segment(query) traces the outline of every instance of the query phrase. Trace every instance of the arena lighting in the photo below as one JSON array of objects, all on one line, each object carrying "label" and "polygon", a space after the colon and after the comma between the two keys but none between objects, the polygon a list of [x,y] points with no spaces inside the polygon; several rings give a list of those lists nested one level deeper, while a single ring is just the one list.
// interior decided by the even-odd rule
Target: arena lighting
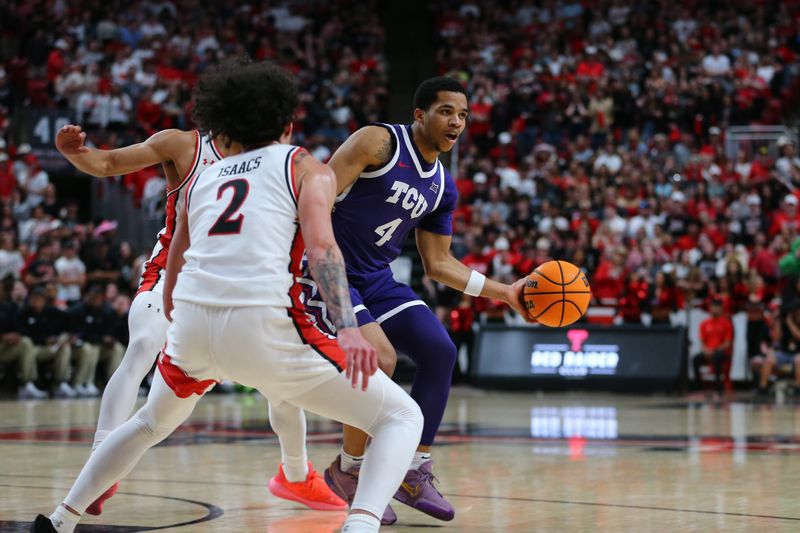
[{"label": "arena lighting", "polygon": [[535,438],[553,439],[572,438],[578,437],[588,439],[615,440],[619,437],[617,410],[615,406],[533,406],[531,410],[530,420],[531,436]]}]

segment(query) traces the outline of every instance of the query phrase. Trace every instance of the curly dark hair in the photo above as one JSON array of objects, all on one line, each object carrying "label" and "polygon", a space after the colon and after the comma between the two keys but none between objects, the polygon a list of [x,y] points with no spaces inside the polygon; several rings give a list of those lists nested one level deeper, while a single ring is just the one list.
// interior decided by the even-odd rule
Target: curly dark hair
[{"label": "curly dark hair", "polygon": [[287,125],[292,121],[294,112],[299,103],[297,89],[288,72],[276,65],[266,62],[249,62],[239,59],[224,63],[217,68],[205,72],[197,83],[195,90],[195,105],[193,116],[200,129],[210,132],[215,137],[221,135],[246,147],[268,143],[279,139]]}]

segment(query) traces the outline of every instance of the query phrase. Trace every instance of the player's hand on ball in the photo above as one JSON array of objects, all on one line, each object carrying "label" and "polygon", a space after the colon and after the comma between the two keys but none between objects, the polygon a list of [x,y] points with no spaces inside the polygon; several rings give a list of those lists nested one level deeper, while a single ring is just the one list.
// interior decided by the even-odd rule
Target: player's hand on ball
[{"label": "player's hand on ball", "polygon": [[354,327],[339,329],[337,336],[339,344],[346,354],[346,377],[351,381],[353,388],[357,388],[360,375],[362,378],[362,390],[366,390],[368,385],[369,377],[375,374],[378,368],[377,351],[363,337],[358,328]]},{"label": "player's hand on ball", "polygon": [[81,130],[80,126],[74,125],[66,125],[58,131],[55,142],[56,148],[62,153],[66,155],[76,155],[90,152],[90,149],[84,145],[86,133]]},{"label": "player's hand on ball", "polygon": [[531,318],[525,306],[523,292],[527,278],[522,278],[510,286],[510,294],[506,302],[528,323],[534,323],[537,321]]}]

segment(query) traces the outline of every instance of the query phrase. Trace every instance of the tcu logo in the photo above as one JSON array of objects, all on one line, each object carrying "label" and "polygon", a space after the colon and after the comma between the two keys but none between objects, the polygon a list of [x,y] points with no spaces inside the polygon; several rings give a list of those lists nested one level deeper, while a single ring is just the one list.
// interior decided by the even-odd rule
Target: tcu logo
[{"label": "tcu logo", "polygon": [[417,218],[425,212],[428,206],[427,202],[424,197],[420,194],[416,188],[412,187],[405,183],[400,181],[395,181],[391,188],[396,192],[385,201],[396,205],[402,196],[401,206],[406,210],[411,210],[411,219]]},{"label": "tcu logo", "polygon": [[[391,188],[395,193],[386,199],[387,203],[395,204],[399,203],[407,211],[411,211],[410,216],[411,220],[417,218],[427,211],[428,204],[423,195],[415,188],[401,181],[395,181]],[[381,237],[374,243],[378,246],[382,246],[391,240],[395,232],[403,222],[403,218],[396,218],[375,228],[374,233]]]}]

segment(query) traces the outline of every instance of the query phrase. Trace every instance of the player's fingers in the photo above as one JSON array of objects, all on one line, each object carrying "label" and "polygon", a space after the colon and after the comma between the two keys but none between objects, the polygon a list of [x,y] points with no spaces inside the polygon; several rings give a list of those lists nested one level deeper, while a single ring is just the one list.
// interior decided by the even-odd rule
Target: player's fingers
[{"label": "player's fingers", "polygon": [[351,387],[356,388],[357,386],[359,373],[360,371],[360,362],[358,359],[357,353],[354,357],[353,362],[351,375],[349,376],[351,383]]},{"label": "player's fingers", "polygon": [[363,373],[362,382],[362,391],[366,391],[368,387],[368,384],[370,375],[367,371]]},{"label": "player's fingers", "polygon": [[371,363],[370,370],[370,375],[374,375],[377,371],[379,367],[378,363],[377,352],[373,349],[372,351],[371,349],[370,362]]},{"label": "player's fingers", "polygon": [[350,379],[353,371],[354,361],[352,352],[348,350],[347,353],[345,374],[347,379]]}]

